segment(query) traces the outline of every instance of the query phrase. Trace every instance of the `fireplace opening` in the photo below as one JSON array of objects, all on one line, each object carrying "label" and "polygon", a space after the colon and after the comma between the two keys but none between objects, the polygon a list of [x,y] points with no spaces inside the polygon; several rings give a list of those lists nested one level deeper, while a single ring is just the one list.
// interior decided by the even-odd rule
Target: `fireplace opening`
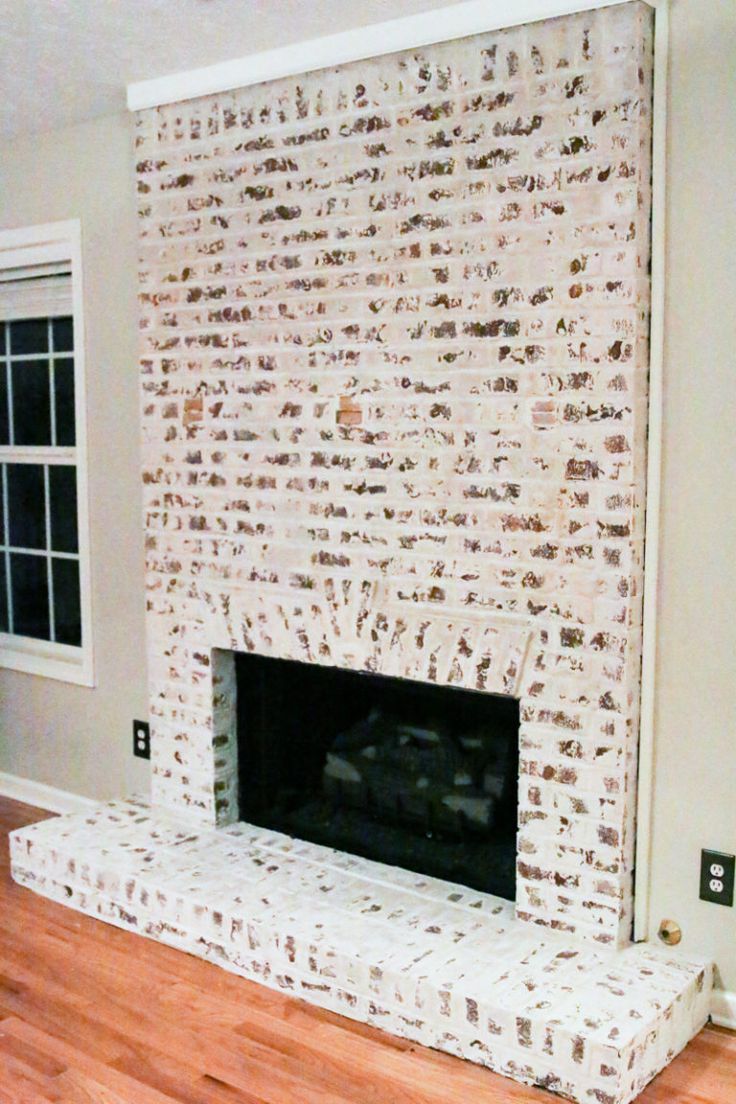
[{"label": "fireplace opening", "polygon": [[238,652],[236,656],[240,803],[240,819],[310,841],[514,900],[515,889],[519,704],[514,698]]}]

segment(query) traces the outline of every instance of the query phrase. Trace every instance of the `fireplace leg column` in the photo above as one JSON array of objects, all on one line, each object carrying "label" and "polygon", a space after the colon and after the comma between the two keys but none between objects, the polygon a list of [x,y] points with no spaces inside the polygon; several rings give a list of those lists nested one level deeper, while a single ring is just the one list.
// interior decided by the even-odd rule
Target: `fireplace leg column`
[{"label": "fireplace leg column", "polygon": [[[177,664],[177,679],[174,683],[170,666],[164,678],[153,683],[151,708],[152,796],[155,805],[196,816],[203,824],[223,826],[238,820],[238,781],[235,666],[233,653],[219,649],[193,648]],[[188,686],[189,691],[182,695],[180,685]]]}]

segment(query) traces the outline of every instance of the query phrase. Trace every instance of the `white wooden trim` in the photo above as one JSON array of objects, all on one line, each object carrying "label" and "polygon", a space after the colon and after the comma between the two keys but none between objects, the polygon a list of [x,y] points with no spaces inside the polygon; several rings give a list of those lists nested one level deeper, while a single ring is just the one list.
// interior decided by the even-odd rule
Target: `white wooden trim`
[{"label": "white wooden trim", "polygon": [[[298,75],[346,63],[523,24],[613,5],[622,0],[494,0],[467,0],[461,3],[285,46],[208,66],[132,83],[127,86],[128,110],[135,111],[226,91],[288,76]],[[657,9],[666,0],[642,0]]]},{"label": "white wooden trim", "polygon": [[[78,219],[73,219],[17,228],[0,230],[0,265],[4,268],[12,266],[12,260],[8,260],[15,250],[22,249],[24,258],[28,255],[26,251],[32,246],[49,247],[39,263],[44,263],[48,260],[71,260],[68,248],[57,250],[59,256],[53,256],[52,245],[67,247],[67,243],[80,233],[80,223]],[[25,264],[24,259],[17,263]]]},{"label": "white wooden trim", "polygon": [[88,812],[96,808],[99,803],[92,799],[41,783],[0,771],[0,795],[59,814]]},{"label": "white wooden trim", "polygon": [[655,742],[656,667],[661,494],[666,252],[666,170],[667,102],[669,12],[666,0],[655,11],[652,158],[652,187],[650,353],[647,465],[641,690],[637,799],[636,848],[634,898],[634,940],[641,941],[648,939],[651,886],[651,853]]},{"label": "white wooden trim", "polygon": [[88,667],[85,661],[84,650],[53,642],[5,634],[0,634],[0,667],[28,674],[32,674],[84,686],[92,685]]},{"label": "white wooden trim", "polygon": [[74,340],[75,405],[75,424],[77,463],[78,541],[80,563],[80,600],[81,608],[83,668],[83,684],[91,687],[95,685],[93,629],[92,581],[91,577],[92,557],[89,508],[88,465],[88,411],[86,377],[86,348],[87,344],[84,317],[84,278],[82,258],[82,235],[80,222],[75,220],[73,232],[70,236],[71,252]]},{"label": "white wooden trim", "polygon": [[86,402],[84,309],[81,223],[77,219],[0,231],[0,270],[61,261],[69,262],[72,276],[72,310],[75,339],[74,351],[78,530],[80,574],[80,601],[83,638],[81,649],[66,649],[62,645],[5,636],[0,641],[0,666],[34,675],[40,675],[90,687],[94,685],[93,627],[87,445],[87,406]]},{"label": "white wooden trim", "polygon": [[0,463],[24,463],[52,465],[57,464],[77,464],[77,454],[74,446],[43,446],[0,446]]},{"label": "white wooden trim", "polygon": [[716,1025],[736,1031],[736,991],[722,990],[717,989],[713,991],[711,1010],[711,1018]]}]

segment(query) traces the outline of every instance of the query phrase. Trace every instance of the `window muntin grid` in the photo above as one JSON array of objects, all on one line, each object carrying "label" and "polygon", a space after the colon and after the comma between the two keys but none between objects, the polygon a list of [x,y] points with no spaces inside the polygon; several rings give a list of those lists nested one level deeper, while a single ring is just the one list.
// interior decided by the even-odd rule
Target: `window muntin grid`
[{"label": "window muntin grid", "polygon": [[74,407],[74,350],[72,317],[67,315],[0,322],[0,632],[80,648],[82,643]]}]

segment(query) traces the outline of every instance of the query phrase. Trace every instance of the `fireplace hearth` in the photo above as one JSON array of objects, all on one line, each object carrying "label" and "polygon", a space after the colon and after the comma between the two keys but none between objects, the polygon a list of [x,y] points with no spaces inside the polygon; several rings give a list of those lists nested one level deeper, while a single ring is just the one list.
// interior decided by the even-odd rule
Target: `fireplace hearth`
[{"label": "fireplace hearth", "polygon": [[514,900],[515,890],[519,707],[517,699],[406,680],[248,654],[236,654],[241,816],[245,821],[338,849]]},{"label": "fireplace hearth", "polygon": [[713,977],[711,964],[681,957],[672,949],[643,945],[615,951],[565,933],[538,929],[516,919],[512,902],[245,823],[219,828],[193,825],[191,818],[153,809],[141,799],[103,805],[92,812],[36,824],[11,834],[12,874],[17,883],[89,915],[204,958],[238,974],[346,1016],[479,1063],[584,1104],[628,1104],[707,1020]]}]

